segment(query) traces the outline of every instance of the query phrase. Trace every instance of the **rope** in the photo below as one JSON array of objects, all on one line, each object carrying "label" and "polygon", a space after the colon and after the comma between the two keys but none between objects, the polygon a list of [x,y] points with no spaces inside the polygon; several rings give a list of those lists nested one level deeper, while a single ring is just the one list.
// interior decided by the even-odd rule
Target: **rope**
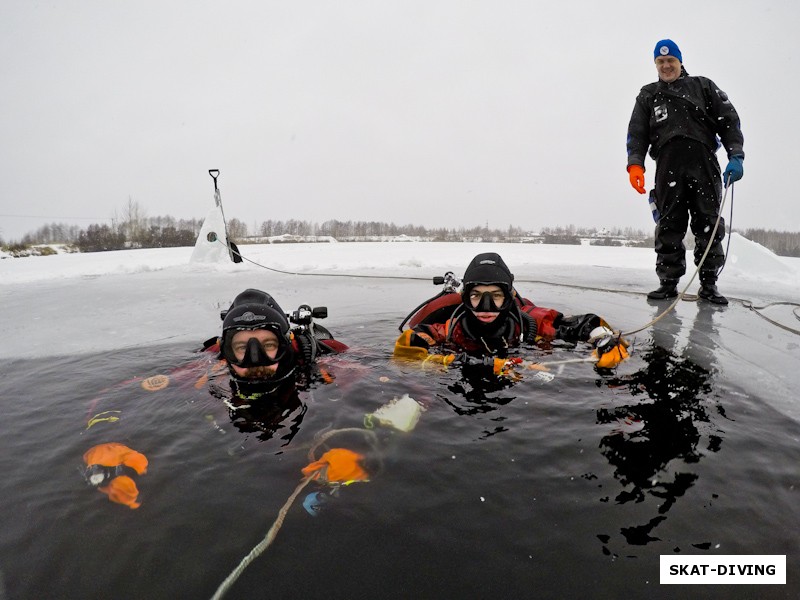
[{"label": "rope", "polygon": [[733,182],[730,185],[726,186],[720,206],[715,224],[710,236],[709,241],[703,254],[687,284],[668,308],[651,321],[640,327],[629,331],[620,333],[621,336],[629,336],[649,328],[654,325],[672,311],[684,297],[688,289],[698,274],[701,268],[704,263],[712,245],[722,217],[722,212],[727,198],[728,188],[733,189]]},{"label": "rope", "polygon": [[800,320],[800,316],[797,311],[800,304],[792,302],[787,302],[777,301],[758,307],[753,305],[751,301],[743,300],[742,304],[770,323],[780,328],[795,334],[800,335],[800,330],[795,329],[782,324],[768,317],[760,312],[760,311],[772,306],[778,305],[795,306],[792,312],[797,319]]},{"label": "rope", "polygon": [[[311,480],[316,479],[317,473],[312,473],[301,481],[278,512],[278,516],[264,538],[243,558],[239,564],[220,585],[211,600],[219,600],[230,588],[236,581],[244,570],[268,548],[276,538],[290,508],[301,492]],[[348,432],[358,432],[370,438],[370,443],[375,449],[377,442],[377,435],[373,432],[362,428],[352,427],[329,431],[317,437],[314,443],[309,450],[308,457],[310,461],[316,460],[315,451],[326,441],[335,435]],[[382,464],[378,471],[382,470]]]},{"label": "rope", "polygon": [[300,493],[312,479],[313,475],[304,478],[289,497],[286,502],[280,510],[278,516],[262,541],[254,547],[248,555],[244,557],[239,564],[222,583],[212,597],[212,600],[219,600],[229,589],[245,569],[269,547],[276,537],[278,532],[284,521],[289,509],[297,497]]},{"label": "rope", "polygon": [[[669,307],[655,318],[641,327],[618,333],[622,336],[629,336],[642,331],[654,325],[675,308],[680,301],[697,301],[699,296],[686,293],[698,274],[712,246],[715,234],[718,230],[729,187],[731,191],[731,220],[732,218],[732,206],[734,191],[734,184],[730,183],[725,189],[716,221],[707,246],[692,276],[684,288]],[[317,273],[288,271],[274,268],[261,264],[246,257],[228,245],[229,249],[243,260],[265,270],[288,275],[330,277],[344,277],[368,279],[384,279],[430,281],[425,277],[354,274],[336,273]],[[638,292],[630,290],[597,287],[531,279],[516,279],[515,282],[557,286],[583,290],[636,295],[646,295],[646,292]],[[800,331],[783,326],[758,312],[769,305],[755,308],[749,300],[729,296],[730,300],[737,301],[771,323],[790,332],[800,335]],[[728,252],[726,251],[725,262],[718,272],[722,271],[727,261]],[[216,242],[225,245],[221,240],[217,238]],[[800,319],[799,315],[795,311],[795,317]],[[729,251],[730,235],[727,243]]]},{"label": "rope", "polygon": [[[219,208],[223,223],[223,227],[227,241],[228,235],[228,230],[221,199],[221,194],[219,189],[217,180],[219,176],[219,169],[210,169],[208,174],[212,177],[214,184],[214,194],[215,206]],[[232,246],[228,243],[227,247],[229,255],[232,261],[234,260],[234,251]]]},{"label": "rope", "polygon": [[[717,274],[717,278],[721,274],[724,269],[726,265],[730,250],[731,234],[733,230],[732,227],[733,207],[734,199],[734,190],[732,182],[731,185],[730,216],[728,222],[728,233],[725,253],[722,266],[718,269]],[[721,208],[720,213],[721,215]]]},{"label": "rope", "polygon": [[316,460],[315,453],[316,449],[332,437],[341,433],[358,432],[370,438],[370,442],[374,449],[376,448],[377,438],[375,432],[357,427],[351,427],[328,431],[316,438],[314,443],[308,453],[308,459],[312,462]]},{"label": "rope", "polygon": [[[250,259],[244,256],[239,252],[231,248],[231,252],[240,257],[241,259],[266,270],[282,274],[291,275],[317,276],[326,277],[344,277],[357,278],[380,279],[420,280],[429,281],[431,278],[423,277],[379,275],[350,274],[340,273],[321,273],[297,272],[287,271],[266,266]],[[225,245],[218,237],[216,242]]]},{"label": "rope", "polygon": [[580,358],[559,360],[547,361],[530,361],[531,365],[548,367],[568,364],[579,363],[596,363],[599,358],[591,357],[586,358]]}]

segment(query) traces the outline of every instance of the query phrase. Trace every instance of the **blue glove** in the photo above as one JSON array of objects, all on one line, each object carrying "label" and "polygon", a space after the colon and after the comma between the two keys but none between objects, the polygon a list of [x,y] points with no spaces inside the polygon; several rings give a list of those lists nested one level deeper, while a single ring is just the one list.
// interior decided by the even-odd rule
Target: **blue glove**
[{"label": "blue glove", "polygon": [[723,180],[726,187],[731,183],[742,179],[743,175],[743,157],[739,156],[732,156],[723,174]]}]

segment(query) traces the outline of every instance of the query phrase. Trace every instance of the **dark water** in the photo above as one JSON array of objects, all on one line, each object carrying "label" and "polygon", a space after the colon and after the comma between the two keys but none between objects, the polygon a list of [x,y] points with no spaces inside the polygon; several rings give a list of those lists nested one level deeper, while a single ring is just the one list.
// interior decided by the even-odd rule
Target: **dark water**
[{"label": "dark water", "polygon": [[[426,371],[390,362],[386,343],[397,323],[382,320],[364,328],[334,328],[341,339],[353,342],[354,353],[328,365],[337,380],[300,394],[301,405],[274,431],[257,424],[242,432],[207,386],[193,387],[202,368],[175,374],[168,388],[147,393],[137,380],[195,360],[191,347],[161,346],[41,362],[15,361],[2,365],[2,477],[0,552],[4,598],[207,598],[272,525],[280,508],[298,484],[317,432],[362,426],[364,414],[407,392],[427,408],[410,434],[379,429],[377,447],[366,447],[366,435],[344,434],[332,444],[364,449],[376,471],[370,482],[347,486],[314,517],[294,503],[273,545],[244,572],[226,598],[326,598],[796,598],[800,589],[796,577],[799,538],[800,425],[772,408],[757,392],[733,387],[725,376],[725,354],[716,351],[715,329],[697,323],[689,330],[667,319],[650,338],[641,339],[633,357],[615,373],[599,374],[587,363],[553,367],[551,382],[527,372],[521,382],[499,381],[472,370]],[[787,554],[788,584],[784,586],[659,586],[659,555],[672,554]],[[81,457],[88,447],[104,441],[122,442],[148,456],[149,472],[136,478],[142,506],[135,511],[111,502],[84,482]],[[585,350],[556,346],[527,356],[554,361],[585,356]],[[87,417],[103,410],[120,410],[120,421],[86,428]]]}]

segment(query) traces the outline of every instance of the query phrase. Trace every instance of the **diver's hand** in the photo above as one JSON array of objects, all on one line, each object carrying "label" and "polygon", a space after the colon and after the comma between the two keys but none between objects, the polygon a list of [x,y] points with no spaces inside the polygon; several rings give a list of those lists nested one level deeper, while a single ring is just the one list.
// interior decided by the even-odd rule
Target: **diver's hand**
[{"label": "diver's hand", "polygon": [[732,183],[740,180],[743,176],[743,156],[732,156],[723,174],[723,180],[726,187]]},{"label": "diver's hand", "polygon": [[598,359],[596,365],[599,368],[613,368],[629,357],[627,349],[629,344],[621,335],[619,332],[615,332],[605,326],[600,326],[592,330],[588,341],[593,345],[595,355]]},{"label": "diver's hand", "polygon": [[611,347],[616,336],[613,330],[604,325],[597,326],[590,332],[588,341],[594,348],[598,350],[598,354],[601,354]]},{"label": "diver's hand", "polygon": [[646,192],[645,186],[644,169],[642,166],[633,164],[628,167],[629,179],[631,185],[635,190],[641,194],[645,194]]}]

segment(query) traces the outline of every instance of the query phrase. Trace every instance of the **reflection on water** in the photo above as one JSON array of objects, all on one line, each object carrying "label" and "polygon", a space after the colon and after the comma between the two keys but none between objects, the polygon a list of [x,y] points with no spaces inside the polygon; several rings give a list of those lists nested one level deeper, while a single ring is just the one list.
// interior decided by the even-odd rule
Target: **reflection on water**
[{"label": "reflection on water", "polygon": [[448,394],[438,394],[439,399],[452,408],[455,413],[463,416],[490,413],[514,400],[516,396],[507,391],[513,387],[513,382],[507,378],[499,378],[493,375],[490,368],[474,366],[466,366],[460,369],[461,378],[447,385]]},{"label": "reflection on water", "polygon": [[251,401],[247,401],[237,398],[238,387],[229,378],[226,385],[215,382],[209,384],[209,393],[227,407],[231,422],[241,433],[255,433],[260,441],[266,441],[274,437],[281,439],[281,446],[287,446],[299,431],[308,407],[301,399],[297,385],[290,383],[272,392],[268,398],[259,398]]},{"label": "reflection on water", "polygon": [[[688,328],[688,343],[682,350],[679,346],[682,323],[674,311],[663,314],[653,329],[653,345],[639,352],[644,367],[624,376],[609,378],[602,383],[611,388],[623,388],[628,391],[631,401],[616,406],[597,410],[597,424],[620,423],[620,427],[603,437],[600,443],[601,452],[614,468],[614,476],[622,488],[614,497],[604,499],[620,504],[644,502],[647,496],[653,498],[658,505],[646,521],[619,528],[627,544],[637,546],[660,540],[654,530],[667,518],[667,514],[679,499],[684,497],[699,477],[695,466],[706,454],[720,452],[723,438],[709,413],[709,407],[724,417],[724,408],[714,394],[715,356],[714,349],[720,341],[713,321],[714,309],[705,303],[700,303],[694,319]],[[609,536],[601,534],[600,539],[606,544]],[[701,541],[696,547],[710,546]],[[604,546],[604,553],[611,552]]]}]

